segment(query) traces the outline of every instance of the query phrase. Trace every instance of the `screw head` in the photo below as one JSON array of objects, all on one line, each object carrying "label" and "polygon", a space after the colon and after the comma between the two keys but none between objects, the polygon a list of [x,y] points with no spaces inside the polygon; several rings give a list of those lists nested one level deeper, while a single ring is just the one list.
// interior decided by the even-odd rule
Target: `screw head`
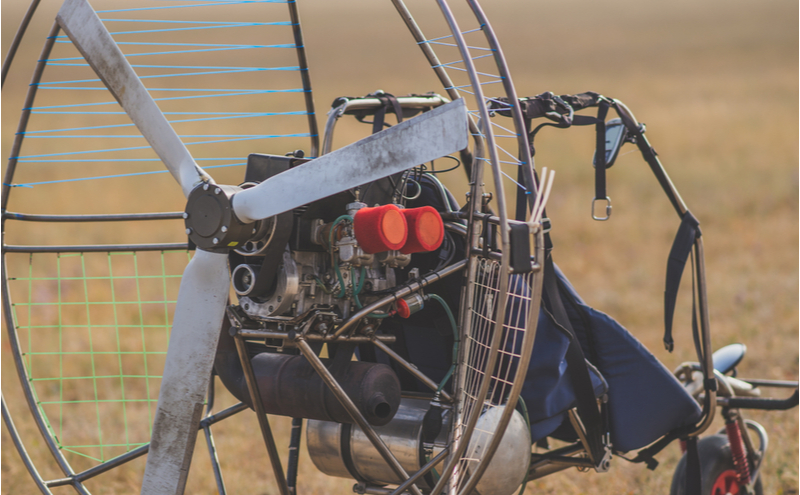
[{"label": "screw head", "polygon": [[213,238],[212,241],[212,243],[216,245],[217,244],[219,243],[219,239],[217,238]]},{"label": "screw head", "polygon": [[182,216],[183,219],[187,219],[189,216],[187,212],[184,212]]},{"label": "screw head", "polygon": [[220,231],[224,233],[228,231],[228,230],[227,226],[222,226]]},{"label": "screw head", "polygon": [[214,192],[215,194],[219,194],[221,193],[221,189],[220,188],[216,188]]},{"label": "screw head", "polygon": [[253,228],[251,232],[252,234],[256,234],[257,230],[256,228]]},{"label": "screw head", "polygon": [[204,183],[203,187],[204,188],[202,189],[207,191],[209,189],[209,185],[208,183]]},{"label": "screw head", "polygon": [[185,231],[186,235],[190,235],[192,233],[192,229],[190,228],[186,228]]}]

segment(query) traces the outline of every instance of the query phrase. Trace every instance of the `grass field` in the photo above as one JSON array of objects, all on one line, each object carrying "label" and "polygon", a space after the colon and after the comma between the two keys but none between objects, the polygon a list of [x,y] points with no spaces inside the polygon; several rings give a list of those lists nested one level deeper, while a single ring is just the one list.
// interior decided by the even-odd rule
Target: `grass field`
[{"label": "grass field", "polygon": [[[744,377],[794,380],[798,379],[798,5],[791,2],[706,1],[636,2],[486,0],[484,7],[502,43],[519,95],[535,95],[548,90],[562,95],[592,90],[624,101],[647,127],[647,135],[688,206],[700,221],[704,236],[713,347],[744,342],[749,350],[739,372]],[[536,164],[558,171],[548,211],[553,221],[554,257],[586,301],[622,322],[670,369],[692,357],[688,273],[684,278],[675,324],[676,350],[672,355],[662,349],[664,265],[679,221],[639,154],[629,144],[607,176],[615,211],[609,222],[591,221],[593,129],[588,127],[565,131],[547,128],[537,136]],[[367,94],[379,88],[395,94],[443,91],[389,2],[302,0],[300,6],[319,123],[335,96]],[[9,210],[37,213],[128,212],[149,209],[182,210],[182,199],[168,179],[131,178],[104,182],[14,189]],[[608,474],[567,471],[528,484],[528,494],[667,493],[680,452],[672,445],[659,456],[661,464],[655,472],[617,458]],[[254,415],[245,411],[236,420],[224,422],[213,430],[229,493],[276,493]],[[183,228],[175,223],[120,228],[59,226],[43,230],[43,224],[7,223],[7,244],[180,241]],[[771,440],[762,477],[766,494],[798,494],[798,409],[792,411],[747,414],[765,426]],[[2,151],[7,157],[32,68],[59,2],[46,0],[20,50],[2,92]],[[3,331],[2,391],[28,449],[36,460],[46,460],[47,450],[29,418]],[[32,493],[35,489],[3,427],[2,493]],[[93,493],[136,493],[145,461],[139,459],[126,468],[99,477],[90,487]],[[299,493],[351,493],[352,481],[321,476],[305,455],[301,459]],[[216,493],[205,450],[200,439],[186,493]],[[2,50],[5,54],[27,3],[9,0],[2,3]],[[336,147],[352,141],[368,130],[343,124],[337,131]],[[20,176],[31,183],[61,171],[20,167]],[[129,269],[123,260],[86,259],[123,275]],[[288,420],[273,418],[279,445],[288,444]],[[278,154],[307,145],[299,140],[256,151]],[[140,268],[158,271],[159,261],[142,257]],[[60,477],[53,464],[40,464],[44,477]],[[222,172],[214,178],[236,184],[235,171]],[[98,286],[81,289],[101,294],[109,288]],[[463,182],[453,180],[450,187],[463,193]],[[63,271],[81,270],[63,259]],[[115,315],[94,313],[95,322]],[[233,401],[221,392],[221,407]],[[232,153],[254,152],[239,145]],[[27,260],[13,266],[24,273]],[[76,467],[92,465],[78,457]],[[167,317],[172,308],[156,308]]]}]

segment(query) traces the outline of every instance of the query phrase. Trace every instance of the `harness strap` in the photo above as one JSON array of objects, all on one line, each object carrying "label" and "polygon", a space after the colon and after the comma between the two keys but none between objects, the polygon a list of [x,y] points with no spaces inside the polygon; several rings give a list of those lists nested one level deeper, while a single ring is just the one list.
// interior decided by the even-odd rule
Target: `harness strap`
[{"label": "harness strap", "polygon": [[665,313],[665,331],[663,340],[666,348],[669,352],[673,352],[674,344],[672,336],[672,325],[677,296],[683,271],[696,239],[700,237],[699,221],[687,210],[683,216],[668,258],[664,301]]},{"label": "harness strap", "polygon": [[393,95],[386,93],[374,96],[382,102],[382,106],[378,108],[374,116],[372,132],[374,134],[382,130],[384,125],[385,115],[390,104],[395,114],[396,114],[398,123],[402,122],[403,118],[403,114],[402,109],[397,99]]},{"label": "harness strap", "polygon": [[607,200],[606,185],[606,148],[605,143],[606,139],[605,135],[606,131],[605,120],[609,108],[609,104],[603,100],[599,105],[597,120],[595,125],[596,133],[595,172],[595,200]]},{"label": "harness strap", "polygon": [[697,437],[691,437],[686,442],[686,457],[687,455],[686,464],[685,495],[701,495],[701,469]]},{"label": "harness strap", "polygon": [[[548,249],[545,257],[543,291],[544,301],[549,308],[549,313],[556,324],[570,336],[570,342],[565,356],[572,386],[576,396],[578,414],[581,418],[586,430],[587,439],[592,457],[597,463],[603,458],[604,448],[602,443],[603,425],[602,419],[598,408],[590,376],[582,349],[569,319],[560,294],[552,258]],[[546,235],[548,245],[553,246],[549,241],[549,235]]]}]

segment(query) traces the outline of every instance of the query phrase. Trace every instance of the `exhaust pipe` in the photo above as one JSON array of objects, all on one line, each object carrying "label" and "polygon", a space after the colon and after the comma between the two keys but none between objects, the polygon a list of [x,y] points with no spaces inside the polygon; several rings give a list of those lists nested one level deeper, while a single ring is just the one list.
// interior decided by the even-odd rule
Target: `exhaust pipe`
[{"label": "exhaust pipe", "polygon": [[[250,358],[265,413],[270,414],[352,424],[353,420],[335,396],[303,356],[282,354],[270,352],[260,352]],[[355,361],[350,361],[340,366],[332,366],[331,360],[321,359],[326,367],[330,369],[336,379],[370,424],[382,427],[393,418],[400,404],[400,383],[394,371],[388,365]],[[215,369],[223,384],[236,398],[253,408],[234,340],[230,333],[230,324],[226,318],[222,326],[215,362]]]}]

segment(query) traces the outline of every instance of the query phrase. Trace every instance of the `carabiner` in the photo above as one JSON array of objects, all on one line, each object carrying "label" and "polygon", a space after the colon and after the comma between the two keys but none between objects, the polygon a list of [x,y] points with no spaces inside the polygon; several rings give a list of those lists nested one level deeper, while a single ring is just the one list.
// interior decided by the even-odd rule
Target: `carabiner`
[{"label": "carabiner", "polygon": [[601,198],[594,198],[592,201],[592,209],[591,213],[594,220],[599,221],[605,221],[609,219],[612,211],[612,206],[611,202],[610,197],[604,198],[607,203],[605,208],[606,212],[605,217],[600,217],[596,216],[595,211],[595,205],[598,200],[604,200]]}]

